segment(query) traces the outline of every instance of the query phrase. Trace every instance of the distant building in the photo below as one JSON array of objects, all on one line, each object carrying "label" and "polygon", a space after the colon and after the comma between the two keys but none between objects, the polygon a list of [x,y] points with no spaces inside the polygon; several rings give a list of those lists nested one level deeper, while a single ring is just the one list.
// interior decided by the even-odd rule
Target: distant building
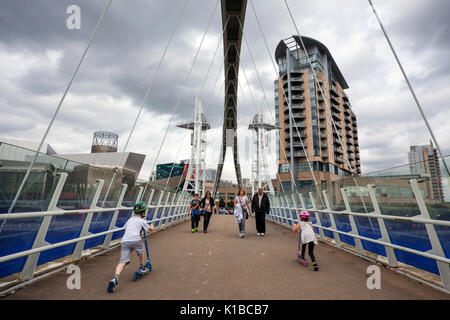
[{"label": "distant building", "polygon": [[444,202],[444,194],[440,167],[439,158],[437,154],[437,150],[433,146],[432,142],[430,140],[430,145],[414,146],[410,146],[410,152],[408,152],[408,160],[410,168],[411,174],[419,175],[428,174],[430,175],[430,183],[428,183],[428,188],[427,192],[431,197],[433,199],[439,200],[440,202]]},{"label": "distant building", "polygon": [[206,181],[210,181],[214,182],[215,178],[217,174],[217,169],[205,169],[205,179]]},{"label": "distant building", "polygon": [[188,163],[183,161],[179,163],[171,163],[159,164],[157,165],[155,179],[157,180],[166,179],[170,177],[178,177],[186,173],[188,167]]}]

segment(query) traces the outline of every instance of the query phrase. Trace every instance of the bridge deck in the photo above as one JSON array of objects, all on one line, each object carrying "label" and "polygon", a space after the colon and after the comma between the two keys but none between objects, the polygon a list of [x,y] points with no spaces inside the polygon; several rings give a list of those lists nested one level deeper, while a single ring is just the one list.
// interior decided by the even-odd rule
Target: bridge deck
[{"label": "bridge deck", "polygon": [[115,249],[103,256],[95,257],[81,264],[81,290],[68,290],[65,284],[69,275],[62,271],[32,284],[18,291],[6,299],[199,299],[450,299],[448,295],[385,268],[381,268],[381,290],[369,290],[366,286],[366,270],[370,262],[320,242],[315,252],[320,268],[319,273],[299,265],[295,258],[298,236],[288,230],[272,223],[267,223],[267,235],[263,238],[256,236],[254,218],[249,218],[247,225],[247,236],[244,240],[237,237],[237,226],[232,216],[214,215],[211,220],[208,234],[201,232],[202,223],[198,234],[190,234],[188,222],[160,231],[150,237],[151,255],[153,270],[137,283],[131,280],[138,258],[133,254],[131,263],[122,273],[117,293],[111,294],[106,292],[107,283],[111,278],[120,255],[120,248]]}]

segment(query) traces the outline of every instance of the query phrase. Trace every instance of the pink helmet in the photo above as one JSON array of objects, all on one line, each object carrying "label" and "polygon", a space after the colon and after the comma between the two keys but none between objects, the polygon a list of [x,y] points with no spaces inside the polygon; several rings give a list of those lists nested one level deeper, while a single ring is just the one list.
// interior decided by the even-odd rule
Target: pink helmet
[{"label": "pink helmet", "polygon": [[310,217],[310,213],[307,211],[301,211],[299,215],[300,217],[300,219],[309,219]]}]

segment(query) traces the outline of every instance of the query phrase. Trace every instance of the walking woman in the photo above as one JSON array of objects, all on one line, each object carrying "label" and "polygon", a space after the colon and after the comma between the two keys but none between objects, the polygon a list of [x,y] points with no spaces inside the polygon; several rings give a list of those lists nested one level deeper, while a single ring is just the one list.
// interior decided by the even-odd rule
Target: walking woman
[{"label": "walking woman", "polygon": [[239,226],[239,230],[240,232],[239,237],[243,238],[244,236],[245,238],[245,220],[248,219],[249,207],[249,202],[244,190],[240,189],[234,201],[234,205],[235,211],[234,215],[236,216],[236,220]]},{"label": "walking woman", "polygon": [[203,211],[204,218],[204,222],[203,229],[204,233],[207,233],[207,229],[212,215],[215,210],[216,210],[215,206],[214,199],[212,199],[210,191],[206,191],[205,197],[201,200],[200,206]]}]

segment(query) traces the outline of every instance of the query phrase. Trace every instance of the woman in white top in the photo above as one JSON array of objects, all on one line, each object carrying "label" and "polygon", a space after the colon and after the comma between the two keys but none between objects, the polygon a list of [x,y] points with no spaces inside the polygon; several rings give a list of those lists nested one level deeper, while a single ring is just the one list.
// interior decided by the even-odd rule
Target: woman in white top
[{"label": "woman in white top", "polygon": [[237,212],[242,212],[242,216],[237,216],[237,222],[239,227],[239,231],[240,231],[239,237],[243,238],[245,235],[245,220],[248,219],[249,209],[250,208],[248,199],[243,189],[240,189],[234,201],[235,213],[235,217]]}]

